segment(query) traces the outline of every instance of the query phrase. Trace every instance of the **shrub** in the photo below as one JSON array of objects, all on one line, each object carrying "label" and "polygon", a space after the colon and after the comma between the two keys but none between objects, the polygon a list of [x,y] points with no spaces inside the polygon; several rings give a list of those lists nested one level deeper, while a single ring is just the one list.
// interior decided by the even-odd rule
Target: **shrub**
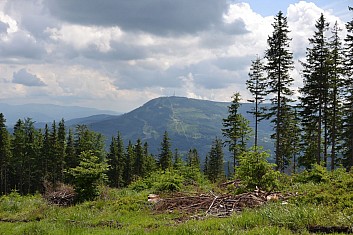
[{"label": "shrub", "polygon": [[241,179],[241,185],[247,190],[253,190],[257,187],[264,190],[272,190],[278,187],[279,183],[280,172],[276,171],[273,169],[275,165],[268,162],[267,159],[270,155],[266,152],[261,149],[257,148],[258,149],[253,148],[248,151],[242,153],[239,157],[239,165],[236,169],[236,178]]},{"label": "shrub", "polygon": [[77,200],[79,201],[92,200],[99,195],[99,184],[105,180],[106,180],[106,176],[104,172],[106,172],[109,166],[105,163],[100,161],[98,157],[91,151],[85,151],[80,154],[79,160],[80,158],[81,160],[78,167],[68,169],[68,173],[74,178],[74,187],[77,194]]},{"label": "shrub", "polygon": [[159,192],[168,191],[168,192],[175,191],[179,191],[182,187],[185,180],[185,178],[181,175],[180,175],[178,171],[167,169],[169,170],[163,171],[158,171],[153,173],[149,176],[142,179],[140,179],[134,182],[130,185],[130,188],[137,191],[141,191],[146,189],[150,189],[155,192]]}]

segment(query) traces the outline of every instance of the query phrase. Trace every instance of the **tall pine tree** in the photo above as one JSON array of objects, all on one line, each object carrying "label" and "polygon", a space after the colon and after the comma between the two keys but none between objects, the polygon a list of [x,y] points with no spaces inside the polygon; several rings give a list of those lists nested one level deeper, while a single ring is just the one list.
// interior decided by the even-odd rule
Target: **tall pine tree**
[{"label": "tall pine tree", "polygon": [[228,108],[228,117],[223,120],[223,130],[222,128],[223,136],[226,138],[225,143],[229,146],[229,150],[232,154],[233,164],[233,169],[235,169],[236,164],[238,156],[246,149],[246,142],[251,131],[248,120],[245,119],[239,112],[239,108],[241,104],[240,102],[241,98],[239,93],[235,93],[232,98],[233,98],[232,102]]},{"label": "tall pine tree", "polygon": [[254,139],[254,143],[255,149],[257,149],[258,141],[258,125],[264,116],[264,110],[260,106],[261,103],[263,103],[267,94],[267,87],[266,78],[264,74],[264,68],[265,68],[263,63],[259,57],[257,57],[256,60],[252,61],[252,64],[250,69],[249,76],[250,77],[246,82],[247,88],[253,96],[253,98],[247,101],[254,103],[254,107],[251,111],[247,111],[255,117]]},{"label": "tall pine tree", "polygon": [[[302,125],[304,133],[304,153],[303,157],[309,157],[316,156],[315,159],[301,159],[301,162],[307,164],[311,164],[315,162],[319,165],[323,160],[326,165],[327,155],[327,136],[328,127],[327,123],[328,119],[327,115],[328,113],[328,87],[329,83],[328,76],[328,67],[329,55],[328,42],[326,36],[326,32],[329,26],[323,14],[322,13],[315,26],[316,28],[313,38],[308,39],[311,47],[307,48],[306,57],[306,61],[301,63],[304,68],[302,72],[304,80],[304,86],[300,89],[301,95],[300,99],[301,103],[301,110],[300,115],[302,118]],[[311,140],[316,139],[316,146]],[[310,165],[303,165],[306,167],[310,167]]]},{"label": "tall pine tree", "polygon": [[266,69],[268,78],[269,92],[273,97],[271,100],[272,105],[267,114],[268,118],[272,118],[274,125],[275,134],[272,136],[275,140],[275,158],[277,169],[284,169],[283,165],[284,151],[281,144],[282,140],[280,136],[284,136],[287,131],[287,127],[283,125],[284,121],[285,110],[292,100],[291,97],[293,93],[292,89],[290,88],[293,82],[293,78],[290,76],[290,72],[293,68],[293,56],[290,50],[290,43],[291,39],[288,35],[290,32],[287,23],[287,19],[280,10],[279,13],[274,17],[275,21],[272,25],[274,30],[272,34],[268,39],[268,48],[265,52],[265,57],[267,61]]},{"label": "tall pine tree", "polygon": [[[353,17],[352,20],[346,23],[347,34],[345,39],[344,50],[345,59],[344,63],[345,71],[344,69],[345,74],[344,81],[345,93],[344,114],[343,121],[344,119],[343,134],[343,163],[347,170],[351,169],[353,165]],[[353,8],[349,7],[349,10],[353,12]]]},{"label": "tall pine tree", "polygon": [[165,130],[163,137],[163,139],[161,143],[161,148],[159,156],[159,164],[162,170],[164,170],[164,171],[172,166],[172,161],[173,155],[171,151],[171,146],[170,139],[168,136],[167,130],[166,132]]},{"label": "tall pine tree", "polygon": [[6,128],[6,120],[3,114],[4,113],[0,113],[0,193],[3,194],[7,194],[9,191],[9,169],[11,157],[11,142],[10,135]]}]

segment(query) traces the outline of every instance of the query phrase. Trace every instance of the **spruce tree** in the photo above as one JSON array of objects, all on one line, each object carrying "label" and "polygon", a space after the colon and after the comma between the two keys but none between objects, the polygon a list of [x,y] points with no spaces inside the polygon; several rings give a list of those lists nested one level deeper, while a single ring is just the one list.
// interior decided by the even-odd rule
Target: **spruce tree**
[{"label": "spruce tree", "polygon": [[118,179],[117,172],[117,167],[118,163],[117,158],[117,145],[115,137],[112,137],[110,147],[109,152],[107,155],[108,170],[107,172],[108,180],[110,187],[116,187],[117,189],[118,182],[117,184]]},{"label": "spruce tree", "polygon": [[250,78],[246,81],[247,88],[253,96],[253,98],[247,101],[254,103],[254,107],[251,111],[247,111],[255,117],[254,141],[254,145],[256,150],[258,143],[258,126],[259,122],[263,119],[264,115],[264,109],[260,107],[260,104],[263,103],[267,94],[267,85],[266,78],[264,74],[264,70],[265,68],[263,63],[259,57],[258,57],[252,62],[249,74],[248,74]]},{"label": "spruce tree", "polygon": [[9,132],[7,131],[5,123],[6,123],[6,119],[4,117],[3,113],[0,113],[0,193],[3,194],[7,194],[9,191],[9,169],[11,157],[11,141]]},{"label": "spruce tree", "polygon": [[192,168],[197,169],[199,172],[200,168],[200,158],[199,156],[196,148],[192,148],[194,149],[190,149],[187,155],[187,165]]},{"label": "spruce tree", "polygon": [[10,175],[11,183],[11,188],[16,188],[21,195],[24,191],[23,187],[24,181],[24,173],[25,169],[24,162],[25,155],[26,139],[25,130],[23,120],[19,119],[14,126],[13,136],[12,143],[12,151],[11,168],[10,172],[11,176]]},{"label": "spruce tree", "polygon": [[148,144],[146,141],[144,144],[144,153],[146,157],[146,174],[148,174],[155,171],[158,168],[156,159],[155,158],[152,154],[149,153]]},{"label": "spruce tree", "polygon": [[294,79],[290,76],[290,72],[293,68],[293,56],[289,46],[291,39],[288,35],[290,32],[287,23],[287,18],[282,15],[284,14],[280,11],[275,17],[275,21],[272,25],[274,30],[272,34],[268,39],[268,48],[265,52],[265,57],[267,61],[266,69],[267,73],[269,90],[268,91],[273,97],[271,100],[272,105],[269,109],[266,117],[271,118],[274,125],[275,135],[272,136],[275,140],[275,160],[278,169],[283,169],[283,162],[280,160],[284,158],[284,155],[281,143],[282,141],[281,137],[288,131],[286,126],[283,126],[284,110],[287,107],[283,104],[283,100],[287,105],[294,100],[290,98],[293,94],[291,87]]},{"label": "spruce tree", "polygon": [[170,149],[171,148],[170,139],[169,139],[167,131],[165,131],[163,137],[163,139],[161,143],[161,148],[159,156],[159,164],[162,170],[164,171],[172,166],[172,157],[173,155]]},{"label": "spruce tree", "polygon": [[[319,165],[323,160],[326,165],[327,155],[327,135],[328,128],[327,124],[328,118],[327,116],[328,112],[327,108],[328,104],[328,63],[329,55],[328,42],[325,34],[329,26],[322,13],[315,25],[316,29],[313,38],[309,38],[310,48],[307,48],[306,55],[306,61],[302,63],[304,69],[302,72],[304,80],[304,86],[300,90],[301,95],[300,99],[301,103],[301,110],[300,115],[302,118],[302,124],[305,139],[303,140],[304,148],[304,157],[309,157],[316,155],[315,160],[301,160],[301,162],[311,163],[315,162]],[[311,142],[310,146],[306,144],[316,138],[316,148]],[[307,152],[309,151],[315,151],[315,154]],[[322,141],[324,138],[324,144]]]},{"label": "spruce tree", "polygon": [[[69,169],[77,167],[79,164],[78,156],[76,155],[75,142],[74,137],[73,130],[70,128],[68,132],[67,139],[66,143],[67,141],[65,152],[65,163],[64,167],[66,173]],[[73,182],[73,177],[69,174],[65,174],[64,182],[70,184],[74,183]]]},{"label": "spruce tree", "polygon": [[331,170],[334,170],[336,165],[338,161],[337,156],[340,154],[337,154],[341,147],[342,128],[342,108],[343,86],[344,64],[343,49],[341,40],[339,34],[341,30],[338,26],[337,20],[332,30],[332,35],[329,40],[329,50],[330,50],[328,66],[328,89],[329,87],[328,96],[328,108],[327,112],[328,120],[327,124],[329,133],[328,134],[329,145],[331,146]]},{"label": "spruce tree", "polygon": [[177,170],[181,170],[183,166],[183,161],[181,157],[177,148],[176,148],[174,152],[173,168]]},{"label": "spruce tree", "polygon": [[239,93],[235,93],[233,96],[233,100],[228,108],[228,117],[223,120],[223,130],[222,128],[223,136],[226,138],[225,143],[229,146],[229,150],[232,154],[233,164],[233,169],[235,169],[237,158],[246,148],[246,142],[251,131],[249,125],[249,121],[244,118],[239,112],[240,102],[241,98]]},{"label": "spruce tree", "polygon": [[48,124],[45,124],[43,140],[43,142],[41,150],[41,177],[43,181],[45,181],[49,180],[49,171],[50,153],[51,149],[50,140],[50,135],[49,137],[50,132],[48,126]]},{"label": "spruce tree", "polygon": [[66,144],[67,146],[66,139],[66,131],[65,122],[63,118],[59,123],[58,126],[58,151],[57,149],[58,155],[58,160],[57,158],[58,165],[57,170],[58,178],[58,182],[64,182],[64,175],[66,152]]},{"label": "spruce tree", "polygon": [[60,150],[58,136],[58,129],[56,123],[55,119],[52,124],[52,126],[49,139],[50,144],[49,173],[49,181],[52,185],[54,188],[57,185],[60,179],[61,172],[60,171]]},{"label": "spruce tree", "polygon": [[137,179],[139,177],[144,177],[146,173],[145,162],[146,162],[145,159],[146,158],[144,152],[142,144],[141,139],[138,139],[136,143],[134,148],[135,152],[135,156],[133,166],[133,173]]},{"label": "spruce tree", "polygon": [[214,182],[223,178],[224,178],[224,160],[223,145],[221,139],[217,138],[213,141],[209,154],[208,152],[207,167],[207,175],[208,179]]},{"label": "spruce tree", "polygon": [[123,177],[125,161],[125,152],[122,138],[120,132],[118,132],[117,138],[113,137],[112,138],[110,146],[110,150],[107,156],[107,162],[109,166],[109,170],[108,170],[107,174],[109,181],[110,186],[113,187],[119,188],[123,186],[124,182],[123,181]]},{"label": "spruce tree", "polygon": [[[344,80],[345,93],[344,114],[343,121],[344,119],[343,134],[343,164],[349,171],[353,165],[353,17],[352,20],[346,23],[347,34],[345,39],[344,50],[345,59],[344,62],[345,73]],[[349,10],[353,12],[353,8],[349,6]]]},{"label": "spruce tree", "polygon": [[116,139],[117,149],[117,153],[116,157],[117,163],[118,163],[116,167],[117,174],[117,185],[116,185],[118,188],[123,186],[124,184],[123,176],[125,164],[125,155],[126,157],[125,151],[123,139],[120,132],[118,132]]},{"label": "spruce tree", "polygon": [[135,153],[133,144],[129,141],[125,155],[125,160],[124,169],[123,180],[125,184],[125,185],[129,185],[132,181],[133,180],[132,169],[133,162],[135,157],[134,155]]}]

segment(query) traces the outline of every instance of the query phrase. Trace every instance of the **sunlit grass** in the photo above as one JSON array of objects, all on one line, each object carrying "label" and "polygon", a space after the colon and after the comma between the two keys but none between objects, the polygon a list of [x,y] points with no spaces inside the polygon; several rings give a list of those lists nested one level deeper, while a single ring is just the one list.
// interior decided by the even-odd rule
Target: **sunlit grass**
[{"label": "sunlit grass", "polygon": [[[93,234],[198,234],[309,234],[308,227],[316,225],[327,226],[351,226],[353,221],[352,191],[350,185],[352,180],[342,172],[331,175],[329,179],[318,183],[293,181],[289,187],[284,189],[285,191],[298,192],[298,196],[292,198],[285,203],[279,201],[270,203],[257,208],[244,210],[240,213],[236,213],[229,217],[223,218],[202,215],[194,217],[175,211],[158,212],[153,210],[153,204],[146,201],[150,190],[143,190],[138,192],[131,189],[113,189],[106,187],[102,187],[100,197],[93,201],[89,201],[72,206],[62,207],[48,204],[40,195],[28,196],[21,196],[15,193],[0,197],[0,234]],[[339,190],[342,185],[344,192]]]}]

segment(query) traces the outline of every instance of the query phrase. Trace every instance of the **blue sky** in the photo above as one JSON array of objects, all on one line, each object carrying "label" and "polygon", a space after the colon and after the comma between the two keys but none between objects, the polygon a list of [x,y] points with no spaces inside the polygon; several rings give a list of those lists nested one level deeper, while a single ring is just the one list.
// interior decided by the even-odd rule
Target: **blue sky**
[{"label": "blue sky", "polygon": [[[156,97],[173,95],[220,101],[229,101],[235,92],[240,92],[245,101],[249,96],[245,86],[251,62],[258,55],[262,55],[267,46],[266,39],[271,34],[274,15],[281,9],[288,18],[288,23],[292,39],[291,48],[293,52],[296,66],[292,73],[294,79],[293,90],[303,85],[298,60],[303,60],[309,37],[313,35],[315,22],[323,12],[331,26],[336,20],[343,29],[345,23],[353,18],[353,13],[347,10],[351,0],[319,1],[216,0],[149,0],[137,1],[115,0],[0,0],[0,102],[13,104],[34,103],[45,103],[61,105],[74,105],[114,110],[120,112],[127,112]],[[345,36],[343,31],[341,37]]]},{"label": "blue sky", "polygon": [[[290,4],[294,4],[300,1],[296,0],[246,0],[242,1],[236,0],[235,2],[244,2],[249,3],[252,9],[263,16],[271,16],[276,14],[280,10],[285,13]],[[348,6],[353,4],[351,0],[314,0],[316,1],[309,1],[312,2],[324,10],[328,10],[333,12],[344,20],[348,21],[350,20],[349,15],[347,8]]]}]

